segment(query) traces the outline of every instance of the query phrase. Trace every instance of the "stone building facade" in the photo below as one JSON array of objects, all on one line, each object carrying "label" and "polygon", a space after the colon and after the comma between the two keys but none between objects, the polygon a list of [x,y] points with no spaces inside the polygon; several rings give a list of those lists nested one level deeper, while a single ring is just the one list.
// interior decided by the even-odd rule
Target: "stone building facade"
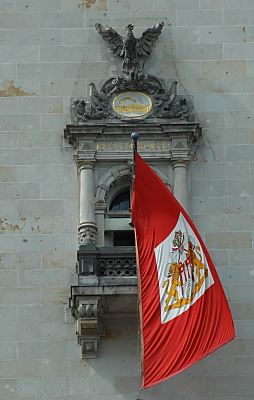
[{"label": "stone building facade", "polygon": [[[252,400],[254,396],[253,376],[254,356],[254,292],[253,288],[254,164],[253,78],[254,74],[254,0],[186,0],[99,0],[0,0],[0,68],[1,76],[0,99],[0,187],[0,321],[0,399],[67,400],[105,399],[124,400],[148,399],[197,400]],[[109,24],[120,32],[126,24],[134,23],[136,36],[159,21],[165,21],[164,29],[147,63],[150,73],[164,79],[166,84],[178,79],[179,94],[193,97],[197,122],[202,128],[202,137],[192,144],[187,184],[189,211],[212,255],[226,292],[235,321],[237,339],[187,371],[143,393],[139,389],[139,355],[135,295],[114,305],[115,317],[106,319],[98,359],[81,359],[81,351],[76,339],[75,322],[69,307],[70,287],[78,284],[75,266],[78,246],[77,228],[80,222],[80,190],[77,167],[72,157],[78,152],[64,137],[64,129],[71,124],[70,105],[72,97],[88,96],[88,84],[92,81],[97,85],[118,73],[120,66],[94,28],[95,23]],[[174,172],[166,163],[162,169],[154,165],[169,184],[174,187]],[[127,317],[121,312],[126,305],[132,310]],[[100,180],[106,172],[103,165],[96,179]],[[97,208],[97,223],[104,211]]]}]

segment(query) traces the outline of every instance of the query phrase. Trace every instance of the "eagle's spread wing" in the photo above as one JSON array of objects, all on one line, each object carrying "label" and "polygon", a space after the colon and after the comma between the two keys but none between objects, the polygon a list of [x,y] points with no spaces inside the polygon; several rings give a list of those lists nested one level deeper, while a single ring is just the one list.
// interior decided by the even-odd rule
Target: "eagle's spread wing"
[{"label": "eagle's spread wing", "polygon": [[123,40],[122,36],[117,33],[114,29],[108,26],[103,26],[102,24],[98,23],[94,25],[96,29],[103,39],[109,43],[110,48],[114,53],[114,55],[120,56],[123,44]]},{"label": "eagle's spread wing", "polygon": [[151,52],[151,50],[155,41],[156,41],[161,33],[162,29],[164,25],[164,22],[160,22],[153,26],[154,27],[149,28],[145,31],[143,33],[141,38],[137,40],[137,54],[140,56],[148,56]]}]

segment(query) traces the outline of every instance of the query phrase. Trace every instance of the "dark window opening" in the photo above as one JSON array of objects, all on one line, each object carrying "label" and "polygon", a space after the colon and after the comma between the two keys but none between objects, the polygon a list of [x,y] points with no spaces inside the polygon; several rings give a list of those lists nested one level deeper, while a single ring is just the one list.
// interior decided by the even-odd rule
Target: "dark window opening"
[{"label": "dark window opening", "polygon": [[130,208],[130,191],[128,190],[118,195],[112,202],[109,209],[111,211],[128,211]]},{"label": "dark window opening", "polygon": [[134,231],[114,231],[113,236],[113,242],[114,246],[135,246],[135,240]]}]

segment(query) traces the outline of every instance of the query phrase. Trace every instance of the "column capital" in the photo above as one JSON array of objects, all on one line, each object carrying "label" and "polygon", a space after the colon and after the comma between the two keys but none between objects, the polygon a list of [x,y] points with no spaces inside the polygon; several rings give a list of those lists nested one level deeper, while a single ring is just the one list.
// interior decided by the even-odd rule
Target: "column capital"
[{"label": "column capital", "polygon": [[189,165],[191,160],[189,159],[172,159],[171,162],[173,169],[178,168],[188,168],[188,164]]},{"label": "column capital", "polygon": [[92,152],[90,155],[86,154],[85,158],[84,155],[77,153],[79,154],[74,155],[74,157],[73,158],[79,169],[79,170],[86,169],[94,169],[95,167],[96,161],[95,156],[95,152]]}]

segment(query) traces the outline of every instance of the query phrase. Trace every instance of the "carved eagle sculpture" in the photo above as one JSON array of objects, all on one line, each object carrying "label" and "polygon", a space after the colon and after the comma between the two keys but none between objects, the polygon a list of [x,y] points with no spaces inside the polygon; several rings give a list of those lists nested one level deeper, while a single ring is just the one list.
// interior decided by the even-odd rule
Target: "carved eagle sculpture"
[{"label": "carved eagle sculpture", "polygon": [[113,51],[114,55],[119,56],[123,58],[123,62],[122,66],[123,70],[123,74],[127,77],[131,77],[132,75],[142,71],[141,59],[142,59],[150,55],[154,42],[158,39],[164,25],[163,21],[144,31],[141,38],[136,38],[133,34],[134,25],[130,24],[125,27],[125,37],[123,37],[119,34],[111,27],[107,26],[104,26],[98,22],[95,26],[97,30],[104,40],[108,42],[111,50]]}]

